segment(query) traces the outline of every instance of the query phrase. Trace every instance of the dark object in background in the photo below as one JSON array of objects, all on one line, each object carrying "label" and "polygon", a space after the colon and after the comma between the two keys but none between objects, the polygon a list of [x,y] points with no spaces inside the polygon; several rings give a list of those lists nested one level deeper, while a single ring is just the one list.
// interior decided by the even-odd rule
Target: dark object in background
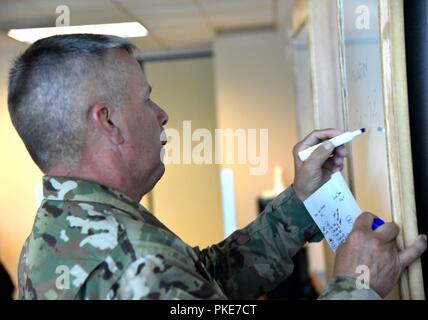
[{"label": "dark object in background", "polygon": [[0,262],[0,301],[9,301],[13,299],[14,285],[8,273],[4,267]]},{"label": "dark object in background", "polygon": [[[289,300],[317,300],[318,295],[310,280],[309,271],[309,266],[306,248],[302,248],[292,259],[294,265],[294,269],[291,275],[274,289],[267,293],[266,298],[276,300],[280,299]],[[264,199],[258,198],[258,204],[259,212],[263,211],[267,205],[273,199]]]},{"label": "dark object in background", "polygon": [[[424,0],[412,0],[404,2],[405,36],[406,47],[407,71],[410,124],[415,193],[418,225],[419,233],[428,234],[428,201],[427,192],[428,168],[428,98],[428,1]],[[428,292],[428,253],[424,253],[421,258],[424,277],[424,284],[425,292]]]}]

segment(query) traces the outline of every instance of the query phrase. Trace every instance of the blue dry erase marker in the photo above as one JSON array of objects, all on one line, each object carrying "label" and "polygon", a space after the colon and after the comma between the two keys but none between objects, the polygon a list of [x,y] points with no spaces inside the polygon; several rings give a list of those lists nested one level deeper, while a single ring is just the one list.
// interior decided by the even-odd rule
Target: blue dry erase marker
[{"label": "blue dry erase marker", "polygon": [[372,230],[375,230],[385,223],[382,219],[378,218],[375,218],[372,225]]}]

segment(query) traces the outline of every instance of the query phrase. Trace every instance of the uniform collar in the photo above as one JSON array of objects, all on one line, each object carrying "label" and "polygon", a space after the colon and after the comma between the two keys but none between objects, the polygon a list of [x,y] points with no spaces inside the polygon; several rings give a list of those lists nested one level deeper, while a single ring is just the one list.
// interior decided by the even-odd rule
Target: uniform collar
[{"label": "uniform collar", "polygon": [[151,214],[146,208],[129,197],[118,191],[92,181],[82,179],[67,177],[43,176],[43,193],[44,199],[49,200],[87,202],[99,203],[109,205],[127,212],[140,219],[143,213]]}]

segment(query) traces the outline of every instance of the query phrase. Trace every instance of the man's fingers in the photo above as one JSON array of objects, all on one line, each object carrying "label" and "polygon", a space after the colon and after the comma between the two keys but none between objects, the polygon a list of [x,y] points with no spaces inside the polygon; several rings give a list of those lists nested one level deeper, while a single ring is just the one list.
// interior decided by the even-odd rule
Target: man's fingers
[{"label": "man's fingers", "polygon": [[333,158],[334,164],[337,168],[338,167],[342,166],[344,161],[343,162],[343,158],[336,156]]},{"label": "man's fingers", "polygon": [[403,268],[404,269],[406,268],[414,261],[419,257],[420,257],[427,247],[427,239],[425,235],[419,235],[418,239],[408,248],[401,251],[399,254],[400,261]]},{"label": "man's fingers", "polygon": [[335,156],[337,156],[343,158],[347,157],[348,156],[348,152],[345,146],[340,146],[335,149]]},{"label": "man's fingers", "polygon": [[343,168],[343,159],[339,157],[335,156],[330,158],[324,163],[323,168],[332,172],[335,171],[344,169]]},{"label": "man's fingers", "polygon": [[307,136],[306,136],[304,140],[296,146],[295,150],[296,154],[299,152],[304,150],[317,144],[326,140],[334,137],[342,133],[341,131],[334,129],[326,129],[324,130],[316,130],[312,132]]},{"label": "man's fingers", "polygon": [[312,166],[314,170],[315,169],[321,169],[324,165],[327,160],[331,157],[334,148],[333,144],[329,142],[325,142],[315,150],[307,160],[306,162],[305,162],[307,166]]},{"label": "man's fingers", "polygon": [[333,171],[335,167],[335,163],[334,158],[331,158],[329,159],[324,163],[323,168],[329,170],[329,171]]},{"label": "man's fingers", "polygon": [[354,228],[359,228],[362,230],[372,230],[372,227],[373,221],[376,216],[370,213],[366,212],[362,213],[357,217],[357,218],[354,224]]},{"label": "man's fingers", "polygon": [[383,241],[388,242],[395,240],[399,232],[399,230],[398,226],[394,223],[386,223],[384,224],[374,231],[377,237],[381,238]]}]

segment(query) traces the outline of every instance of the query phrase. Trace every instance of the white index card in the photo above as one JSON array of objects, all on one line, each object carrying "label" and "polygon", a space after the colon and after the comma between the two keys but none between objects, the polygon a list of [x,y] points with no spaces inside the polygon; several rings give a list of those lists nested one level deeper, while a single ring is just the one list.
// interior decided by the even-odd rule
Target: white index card
[{"label": "white index card", "polygon": [[361,210],[344,179],[341,173],[337,172],[332,175],[329,181],[328,181],[314,193],[304,201],[304,205],[319,228],[327,241],[334,252],[347,238],[352,229],[354,223],[357,217],[361,214]]}]

